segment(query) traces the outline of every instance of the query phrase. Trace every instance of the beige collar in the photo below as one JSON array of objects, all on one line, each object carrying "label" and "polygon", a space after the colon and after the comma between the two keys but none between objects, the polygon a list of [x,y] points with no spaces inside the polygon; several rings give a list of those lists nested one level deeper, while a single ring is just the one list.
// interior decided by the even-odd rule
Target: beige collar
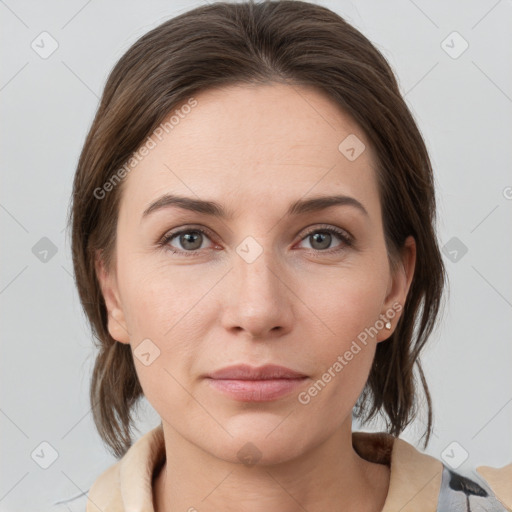
[{"label": "beige collar", "polygon": [[[383,432],[378,433],[357,431],[352,433],[354,450],[363,458],[370,461],[390,465],[391,471],[389,491],[382,512],[431,512],[436,509],[441,485],[443,466],[440,460],[421,452],[408,442]],[[165,458],[165,447],[162,423],[141,437],[118,462],[110,467],[98,477],[89,491],[86,512],[154,512],[153,503],[153,476],[155,469],[161,465]],[[486,476],[492,473],[493,468],[479,467],[479,472]],[[503,479],[504,474],[502,470],[503,488],[505,494],[508,480]],[[511,464],[508,475],[512,472]]]}]

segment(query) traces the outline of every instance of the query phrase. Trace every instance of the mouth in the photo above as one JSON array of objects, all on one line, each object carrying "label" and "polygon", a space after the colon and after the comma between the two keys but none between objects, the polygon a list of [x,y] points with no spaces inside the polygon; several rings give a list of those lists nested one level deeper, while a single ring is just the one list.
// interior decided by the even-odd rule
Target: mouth
[{"label": "mouth", "polygon": [[290,394],[310,378],[301,373],[282,366],[272,365],[267,365],[260,367],[252,367],[248,365],[236,365],[216,371],[206,376],[206,380],[213,389],[237,401],[252,402],[262,402],[276,400]]}]

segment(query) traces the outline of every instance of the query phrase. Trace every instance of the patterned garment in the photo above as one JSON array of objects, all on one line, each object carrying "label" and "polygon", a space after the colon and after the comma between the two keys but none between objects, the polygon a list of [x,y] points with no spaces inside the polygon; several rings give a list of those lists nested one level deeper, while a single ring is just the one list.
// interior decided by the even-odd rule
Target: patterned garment
[{"label": "patterned garment", "polygon": [[[386,464],[390,469],[390,482],[387,496],[381,512],[512,512],[512,463],[500,468],[489,466],[477,466],[469,478],[452,470],[440,460],[419,450],[407,441],[384,432],[370,432],[354,431],[352,435],[353,446],[359,456],[374,463]],[[65,479],[70,488],[65,492],[59,490],[60,497],[51,508],[38,507],[43,512],[129,512],[137,511],[154,512],[153,493],[153,479],[166,457],[165,443],[162,423],[139,438],[119,461],[105,469],[99,476],[91,476],[93,484],[85,494],[74,498],[62,499],[63,495],[76,493],[76,486]]]},{"label": "patterned garment", "polygon": [[507,512],[507,510],[498,500],[490,488],[481,479],[479,483],[471,479],[453,471],[443,464],[442,480],[441,484],[436,512]]},{"label": "patterned garment", "polygon": [[[507,512],[507,510],[497,499],[495,495],[483,480],[479,479],[479,483],[471,479],[452,471],[443,464],[443,469],[442,480],[436,512]],[[66,505],[62,504],[58,507],[51,508],[51,512],[82,512],[86,510],[87,502],[87,495],[82,495],[78,497],[66,500]]]}]

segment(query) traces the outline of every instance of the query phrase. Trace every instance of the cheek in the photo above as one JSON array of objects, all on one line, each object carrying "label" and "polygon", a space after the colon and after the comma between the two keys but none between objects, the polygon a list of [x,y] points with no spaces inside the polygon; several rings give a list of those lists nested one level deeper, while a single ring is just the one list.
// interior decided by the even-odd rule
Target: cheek
[{"label": "cheek", "polygon": [[318,297],[316,310],[322,312],[321,317],[329,329],[322,325],[314,339],[315,345],[306,349],[307,359],[315,362],[316,373],[312,377],[311,384],[298,398],[304,413],[313,416],[328,418],[325,424],[338,425],[344,421],[360,395],[367,380],[375,354],[376,343],[372,329],[379,317],[381,302],[375,296],[374,286],[363,285],[360,281],[358,286],[349,286],[349,282],[345,280],[345,286],[337,287],[328,296]]},{"label": "cheek", "polygon": [[322,293],[317,287],[313,309],[318,319],[313,322],[316,335],[311,330],[311,337],[315,340],[314,347],[307,347],[309,360],[316,361],[317,377],[330,389],[327,393],[322,392],[324,399],[340,393],[347,398],[347,394],[354,394],[354,400],[366,381],[374,357],[376,345],[375,336],[384,326],[380,318],[385,291],[384,280],[369,271],[361,272],[356,269],[352,269],[341,278],[330,280],[337,285],[325,287],[328,292]]},{"label": "cheek", "polygon": [[[212,328],[223,309],[223,297],[214,291],[219,282],[219,278],[225,270],[216,271],[210,267],[199,265],[192,272],[191,267],[163,264],[160,258],[155,258],[157,263],[142,255],[131,260],[126,259],[122,269],[123,300],[130,333],[134,335],[134,344],[146,338],[154,339],[176,352],[185,352],[194,343],[187,343],[187,347],[180,347],[180,341],[187,340],[192,341]],[[367,262],[327,269],[318,269],[295,276],[291,273],[289,278],[296,281],[289,284],[296,294],[292,296],[284,294],[281,301],[291,301],[283,304],[283,308],[291,308],[294,312],[296,327],[304,332],[306,338],[316,338],[317,360],[320,353],[332,354],[333,350],[341,350],[367,328],[374,325],[380,314],[385,292],[385,283],[378,266],[372,260]]]},{"label": "cheek", "polygon": [[122,278],[123,286],[123,301],[127,319],[134,333],[139,336],[154,337],[161,340],[174,337],[177,329],[183,335],[183,329],[190,327],[190,318],[194,317],[193,310],[198,304],[203,296],[215,283],[214,276],[207,276],[203,271],[202,278],[187,278],[186,271],[178,266],[163,265],[154,261],[158,259],[142,256],[126,260],[123,270]]},{"label": "cheek", "polygon": [[[323,329],[328,332],[337,339],[346,341],[355,337],[366,328],[373,326],[381,314],[386,290],[386,284],[380,276],[373,274],[367,269],[356,269],[342,270],[339,275],[325,281],[322,292],[318,286],[319,282],[308,291],[304,289],[304,296],[311,296],[313,300],[312,305],[314,311],[323,322]],[[310,290],[315,290],[314,296]]]},{"label": "cheek", "polygon": [[202,319],[203,324],[199,325],[200,314],[199,301],[205,291],[187,286],[169,272],[167,277],[157,272],[150,272],[147,267],[140,279],[133,279],[127,282],[126,292],[129,299],[128,315],[130,322],[131,343],[136,371],[145,396],[159,414],[171,424],[171,418],[167,418],[170,403],[179,408],[194,408],[193,398],[186,391],[189,387],[188,376],[192,374],[205,330],[206,320]]}]

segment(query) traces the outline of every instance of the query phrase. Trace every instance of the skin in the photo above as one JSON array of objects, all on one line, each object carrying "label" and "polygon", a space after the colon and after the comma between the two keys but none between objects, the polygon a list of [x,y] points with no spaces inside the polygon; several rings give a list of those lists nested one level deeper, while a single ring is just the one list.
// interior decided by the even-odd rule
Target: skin
[{"label": "skin", "polygon": [[[377,344],[391,336],[401,313],[391,319],[391,330],[382,329],[307,405],[298,402],[297,393],[308,389],[351,345],[352,341],[396,304],[404,305],[414,271],[416,252],[414,240],[409,236],[402,251],[402,265],[392,274],[385,244],[373,153],[369,141],[357,124],[333,102],[316,89],[275,84],[260,86],[232,86],[196,94],[198,105],[125,177],[118,221],[115,268],[108,272],[97,257],[97,271],[109,314],[108,328],[113,338],[135,348],[148,337],[161,353],[148,367],[133,357],[145,396],[162,418],[168,460],[153,485],[156,512],[234,510],[280,512],[335,510],[381,511],[389,486],[389,467],[364,460],[352,448],[352,409],[367,380]],[[207,373],[239,362],[258,366],[269,363],[286,366],[309,376],[297,392],[277,400],[257,403],[235,401],[211,388],[203,377]],[[172,206],[156,211],[141,221],[143,211],[165,192],[216,201],[235,213],[232,220],[223,220]],[[284,214],[292,201],[336,193],[352,196],[364,205],[368,216],[351,206],[339,206],[289,217]],[[156,243],[174,228],[206,227],[212,235],[199,236],[194,256],[173,254]],[[355,161],[349,161],[337,147],[350,134],[355,134],[367,147]],[[311,234],[330,226],[341,228],[355,237],[350,247],[334,234],[321,245]],[[248,235],[263,249],[258,258],[250,264],[235,251]],[[249,441],[258,448],[261,458],[253,467],[242,464],[236,453]],[[186,253],[189,246],[178,236],[167,244]]]}]

